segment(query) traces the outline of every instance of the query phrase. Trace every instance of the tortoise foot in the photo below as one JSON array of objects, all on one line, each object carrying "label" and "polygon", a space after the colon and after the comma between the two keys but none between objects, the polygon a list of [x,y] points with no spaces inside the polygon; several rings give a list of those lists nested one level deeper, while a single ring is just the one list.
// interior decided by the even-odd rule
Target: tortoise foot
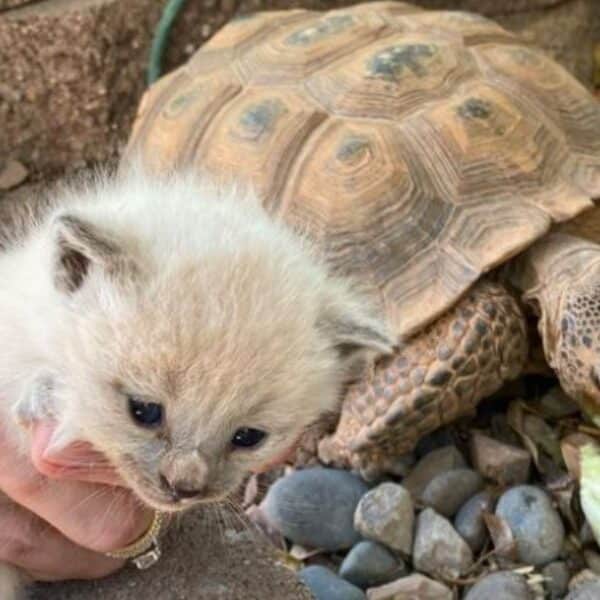
[{"label": "tortoise foot", "polygon": [[377,365],[372,380],[359,383],[351,387],[344,401],[340,421],[334,434],[324,439],[319,446],[319,458],[326,463],[356,469],[369,479],[376,478],[381,472],[396,472],[399,458],[413,449],[420,437],[459,417],[473,412],[479,401],[496,391],[506,381],[517,377],[522,371],[528,357],[528,346],[526,322],[517,300],[502,285],[483,279],[453,308],[422,332],[409,339],[394,355],[383,360]]}]

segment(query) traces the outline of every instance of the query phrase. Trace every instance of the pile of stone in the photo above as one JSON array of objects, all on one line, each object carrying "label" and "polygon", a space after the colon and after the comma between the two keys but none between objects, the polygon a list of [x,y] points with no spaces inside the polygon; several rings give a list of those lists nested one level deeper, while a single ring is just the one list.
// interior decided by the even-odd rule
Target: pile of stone
[{"label": "pile of stone", "polygon": [[458,436],[449,429],[434,433],[420,443],[415,452],[404,460],[408,466],[404,477],[396,476],[369,483],[353,473],[321,466],[286,471],[248,511],[251,519],[278,541],[286,556],[299,561],[299,575],[318,600],[398,600],[416,598],[441,600],[464,597],[469,600],[558,598],[600,598],[600,554],[581,512],[576,510],[576,482],[569,474],[561,456],[558,431],[582,417],[557,387],[536,403],[515,402],[497,412],[474,421]]}]

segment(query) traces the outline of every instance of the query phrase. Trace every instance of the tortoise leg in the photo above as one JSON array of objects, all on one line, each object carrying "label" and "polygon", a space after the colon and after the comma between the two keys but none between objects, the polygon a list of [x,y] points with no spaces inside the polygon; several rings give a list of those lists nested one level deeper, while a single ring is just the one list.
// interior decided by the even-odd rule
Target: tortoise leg
[{"label": "tortoise leg", "polygon": [[528,351],[527,330],[524,316],[515,297],[503,286],[488,280],[482,280],[454,307],[426,329],[408,340],[394,355],[381,361],[370,378],[352,386],[344,400],[341,416],[336,431],[319,443],[319,457],[323,462],[355,468],[369,479],[390,470],[399,456],[411,450],[421,436],[472,411],[478,402],[501,387],[502,383],[518,376],[526,363]]}]

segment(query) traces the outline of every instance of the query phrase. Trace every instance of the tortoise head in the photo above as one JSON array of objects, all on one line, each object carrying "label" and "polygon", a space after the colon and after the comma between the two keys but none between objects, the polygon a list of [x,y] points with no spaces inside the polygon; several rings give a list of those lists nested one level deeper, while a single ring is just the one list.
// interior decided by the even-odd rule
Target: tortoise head
[{"label": "tortoise head", "polygon": [[547,355],[560,380],[562,387],[571,397],[575,399],[596,425],[600,426],[600,275],[596,272],[589,275],[589,281],[585,281],[569,286],[563,295],[558,320],[553,326],[556,330],[554,337],[554,349],[547,349]]}]

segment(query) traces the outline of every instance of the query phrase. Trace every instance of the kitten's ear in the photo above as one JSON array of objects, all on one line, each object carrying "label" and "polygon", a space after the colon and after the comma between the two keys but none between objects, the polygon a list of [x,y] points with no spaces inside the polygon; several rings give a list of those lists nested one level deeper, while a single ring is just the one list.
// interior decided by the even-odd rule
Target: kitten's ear
[{"label": "kitten's ear", "polygon": [[317,326],[327,333],[338,354],[344,368],[350,376],[357,375],[364,367],[367,362],[383,355],[390,355],[394,350],[395,342],[383,318],[378,318],[373,308],[366,299],[360,297],[340,287],[334,293],[330,295]]},{"label": "kitten's ear", "polygon": [[57,288],[68,293],[72,293],[81,287],[90,269],[94,266],[98,266],[109,272],[114,272],[118,265],[122,263],[123,252],[115,240],[97,226],[79,217],[67,214],[58,217],[54,223],[56,248],[55,283]]}]

